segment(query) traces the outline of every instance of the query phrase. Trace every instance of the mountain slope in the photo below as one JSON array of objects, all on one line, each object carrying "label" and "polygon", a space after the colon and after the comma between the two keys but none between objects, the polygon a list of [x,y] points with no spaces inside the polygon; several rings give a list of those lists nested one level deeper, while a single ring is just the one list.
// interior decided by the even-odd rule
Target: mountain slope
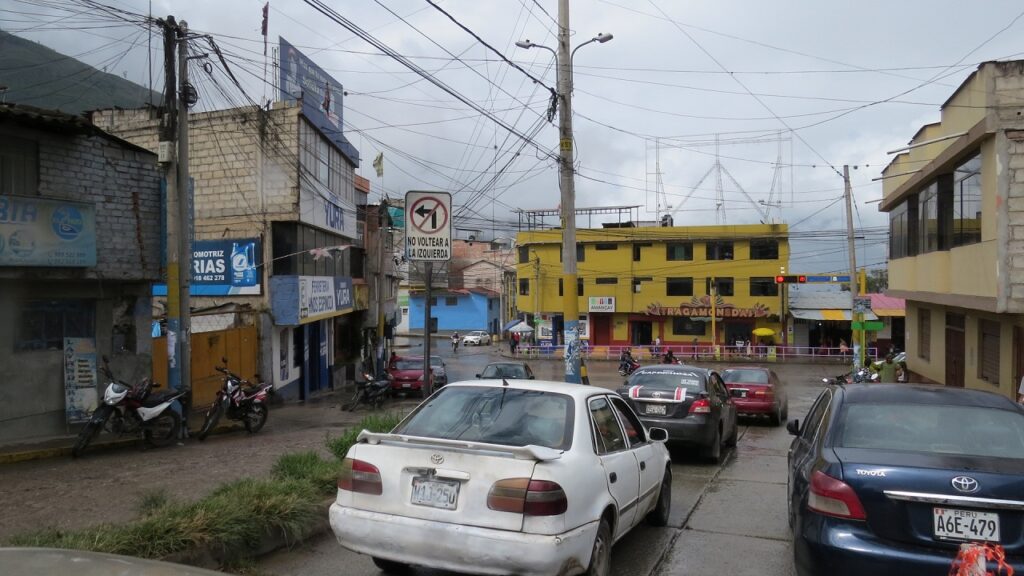
[{"label": "mountain slope", "polygon": [[114,107],[139,107],[150,101],[158,104],[161,100],[160,95],[155,93],[149,99],[146,88],[113,74],[107,73],[37,43],[0,30],[0,87],[7,86],[6,95],[0,95],[7,103],[25,104],[48,109],[57,109],[74,114],[96,109]]}]

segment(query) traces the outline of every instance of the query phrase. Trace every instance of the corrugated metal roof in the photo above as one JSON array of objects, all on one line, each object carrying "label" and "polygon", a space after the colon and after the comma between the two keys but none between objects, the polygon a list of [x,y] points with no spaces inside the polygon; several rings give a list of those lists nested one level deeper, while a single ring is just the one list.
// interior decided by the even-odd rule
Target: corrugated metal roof
[{"label": "corrugated metal roof", "polygon": [[905,299],[888,296],[884,294],[868,294],[864,296],[870,297],[872,304],[872,309],[878,316],[885,317],[905,317]]},{"label": "corrugated metal roof", "polygon": [[[792,291],[789,296],[789,306],[790,312],[794,318],[809,320],[828,320],[851,321],[851,297],[849,292],[829,291]],[[866,320],[877,320],[877,316],[873,313],[869,312],[864,315]]]},{"label": "corrugated metal roof", "polygon": [[106,132],[92,124],[87,118],[70,114],[56,110],[41,109],[33,106],[10,103],[0,103],[0,122],[10,121],[21,125],[54,132],[69,134],[77,134],[102,137],[125,147],[149,154],[156,154],[151,151]]}]

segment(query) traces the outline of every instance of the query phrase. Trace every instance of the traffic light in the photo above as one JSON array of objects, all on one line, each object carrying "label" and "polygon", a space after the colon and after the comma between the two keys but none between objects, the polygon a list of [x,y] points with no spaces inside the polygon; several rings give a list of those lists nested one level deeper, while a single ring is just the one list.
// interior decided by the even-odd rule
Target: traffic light
[{"label": "traffic light", "polygon": [[806,275],[779,275],[775,277],[775,281],[777,284],[790,283],[806,283],[807,279]]}]

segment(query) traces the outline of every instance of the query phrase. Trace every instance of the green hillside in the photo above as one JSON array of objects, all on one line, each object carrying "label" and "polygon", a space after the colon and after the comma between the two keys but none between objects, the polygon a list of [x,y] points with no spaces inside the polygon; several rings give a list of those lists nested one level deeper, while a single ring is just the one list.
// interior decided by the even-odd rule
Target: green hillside
[{"label": "green hillside", "polygon": [[[116,75],[103,72],[84,63],[39,44],[0,30],[0,87],[7,86],[7,93],[0,98],[9,103],[25,104],[48,109],[56,109],[75,114],[90,110],[113,107],[138,107],[150,101],[146,88]],[[157,104],[161,101],[160,94],[154,94],[151,100]]]}]

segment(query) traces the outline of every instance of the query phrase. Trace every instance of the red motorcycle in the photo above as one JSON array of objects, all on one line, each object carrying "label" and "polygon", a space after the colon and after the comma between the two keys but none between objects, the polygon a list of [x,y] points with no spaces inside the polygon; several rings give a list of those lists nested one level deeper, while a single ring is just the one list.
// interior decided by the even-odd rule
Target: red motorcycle
[{"label": "red motorcycle", "polygon": [[[257,432],[265,425],[268,415],[267,400],[274,390],[271,383],[254,384],[229,371],[226,367],[215,367],[225,375],[223,388],[217,392],[217,398],[208,410],[202,427],[197,436],[200,441],[204,440],[216,426],[220,418],[225,415],[231,420],[242,421],[247,431],[252,434]],[[226,366],[227,358],[221,358]]]}]

